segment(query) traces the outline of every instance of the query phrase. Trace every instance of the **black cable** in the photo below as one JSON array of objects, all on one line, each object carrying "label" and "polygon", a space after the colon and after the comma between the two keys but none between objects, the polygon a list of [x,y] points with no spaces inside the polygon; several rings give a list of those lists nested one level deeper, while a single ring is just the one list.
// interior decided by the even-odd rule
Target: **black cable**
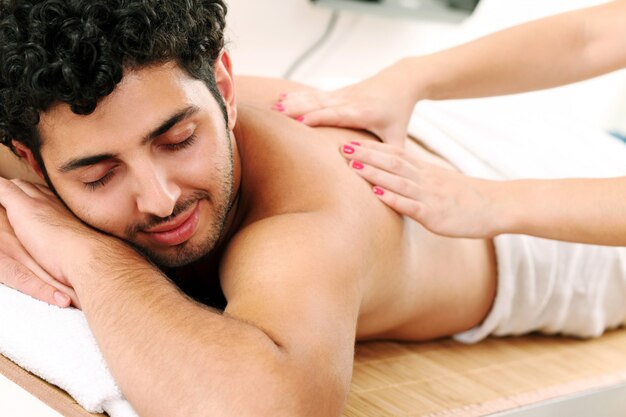
[{"label": "black cable", "polygon": [[334,10],[332,13],[323,35],[312,45],[294,61],[284,73],[283,78],[290,80],[293,75],[306,60],[318,49],[323,45],[333,32],[335,28],[340,14],[338,10]]}]

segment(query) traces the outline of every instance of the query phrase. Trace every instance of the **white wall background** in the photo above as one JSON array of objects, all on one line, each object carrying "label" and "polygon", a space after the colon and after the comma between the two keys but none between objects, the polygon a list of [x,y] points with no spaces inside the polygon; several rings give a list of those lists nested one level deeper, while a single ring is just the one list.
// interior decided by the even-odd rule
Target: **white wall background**
[{"label": "white wall background", "polygon": [[[312,82],[330,78],[346,82],[368,76],[405,55],[426,53],[457,44],[461,42],[519,22],[568,10],[606,2],[606,0],[482,0],[473,16],[461,24],[408,20],[342,11],[337,27],[329,41],[296,72],[293,78],[299,81]],[[295,59],[323,33],[331,13],[329,9],[314,5],[308,0],[229,0],[228,31],[229,45],[236,73],[280,77]],[[626,76],[624,71],[593,80],[544,92],[524,95],[520,100],[528,100],[535,108],[584,121],[609,129],[620,127],[626,132]]]}]

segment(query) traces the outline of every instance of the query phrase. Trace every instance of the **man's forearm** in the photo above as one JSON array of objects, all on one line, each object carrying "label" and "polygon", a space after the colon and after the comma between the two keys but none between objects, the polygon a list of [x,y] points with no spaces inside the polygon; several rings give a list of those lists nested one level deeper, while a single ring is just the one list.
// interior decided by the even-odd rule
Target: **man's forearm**
[{"label": "man's forearm", "polygon": [[520,180],[504,182],[500,186],[498,211],[503,214],[495,221],[501,221],[500,233],[520,233],[559,240],[606,245],[626,246],[626,221],[623,215],[626,210],[626,198],[623,191],[626,187],[626,177],[621,178],[595,179],[531,180]]},{"label": "man's forearm", "polygon": [[621,68],[626,65],[626,34],[623,23],[626,1],[617,2],[584,10],[571,12],[527,23],[498,32],[460,46],[427,56],[406,59],[403,64],[409,76],[403,79],[419,79],[416,89],[417,99],[425,98],[433,100],[481,97],[516,93],[554,87],[586,79]]},{"label": "man's forearm", "polygon": [[91,247],[85,258],[89,262],[77,262],[72,282],[76,289],[91,328],[107,361],[123,392],[141,415],[146,417],[183,415],[187,417],[202,415],[236,416],[276,414],[290,393],[279,384],[290,379],[280,374],[284,359],[281,351],[265,333],[253,326],[222,315],[190,300],[154,268],[122,243],[116,242],[105,247],[101,244]]}]

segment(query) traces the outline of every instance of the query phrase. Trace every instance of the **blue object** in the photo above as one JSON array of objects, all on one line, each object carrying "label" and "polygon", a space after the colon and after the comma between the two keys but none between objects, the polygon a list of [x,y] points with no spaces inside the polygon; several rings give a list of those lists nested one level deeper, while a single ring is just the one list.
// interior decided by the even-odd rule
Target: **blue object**
[{"label": "blue object", "polygon": [[611,135],[622,141],[626,143],[626,134],[625,134],[621,132],[617,132],[613,131],[608,133],[612,134]]}]

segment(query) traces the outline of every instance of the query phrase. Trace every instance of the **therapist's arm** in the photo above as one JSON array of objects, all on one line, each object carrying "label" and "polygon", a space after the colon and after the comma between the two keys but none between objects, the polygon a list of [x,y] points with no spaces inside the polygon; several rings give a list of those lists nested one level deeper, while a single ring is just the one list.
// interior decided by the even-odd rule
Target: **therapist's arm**
[{"label": "therapist's arm", "polygon": [[523,234],[558,240],[605,245],[626,246],[626,195],[626,177],[595,179],[518,180],[498,181],[469,177],[449,168],[430,163],[401,148],[374,142],[365,142],[353,147],[350,153],[342,152],[347,160],[361,162],[357,165],[351,164],[354,171],[375,187],[374,191],[378,198],[399,213],[412,218],[434,233],[452,237],[489,238],[502,234]]},{"label": "therapist's arm", "polygon": [[413,106],[420,99],[433,100],[471,98],[510,94],[559,86],[586,79],[626,67],[626,0],[619,0],[602,5],[557,15],[516,26],[459,46],[429,55],[405,58],[363,82],[332,92],[298,92],[285,94],[273,108],[310,125],[334,125],[369,130],[388,143],[402,145]]},{"label": "therapist's arm", "polygon": [[603,245],[626,246],[626,198],[624,194],[626,187],[626,176],[617,178],[589,179],[533,180],[519,180],[496,184],[494,196],[499,205],[502,213],[500,233],[519,233],[559,240]]},{"label": "therapist's arm", "polygon": [[405,75],[421,73],[414,88],[417,98],[437,100],[455,98],[468,98],[509,94],[554,87],[590,78],[625,67],[626,61],[626,1],[620,0],[606,4],[553,16],[516,26],[463,45],[422,58],[409,58],[400,64]]}]

